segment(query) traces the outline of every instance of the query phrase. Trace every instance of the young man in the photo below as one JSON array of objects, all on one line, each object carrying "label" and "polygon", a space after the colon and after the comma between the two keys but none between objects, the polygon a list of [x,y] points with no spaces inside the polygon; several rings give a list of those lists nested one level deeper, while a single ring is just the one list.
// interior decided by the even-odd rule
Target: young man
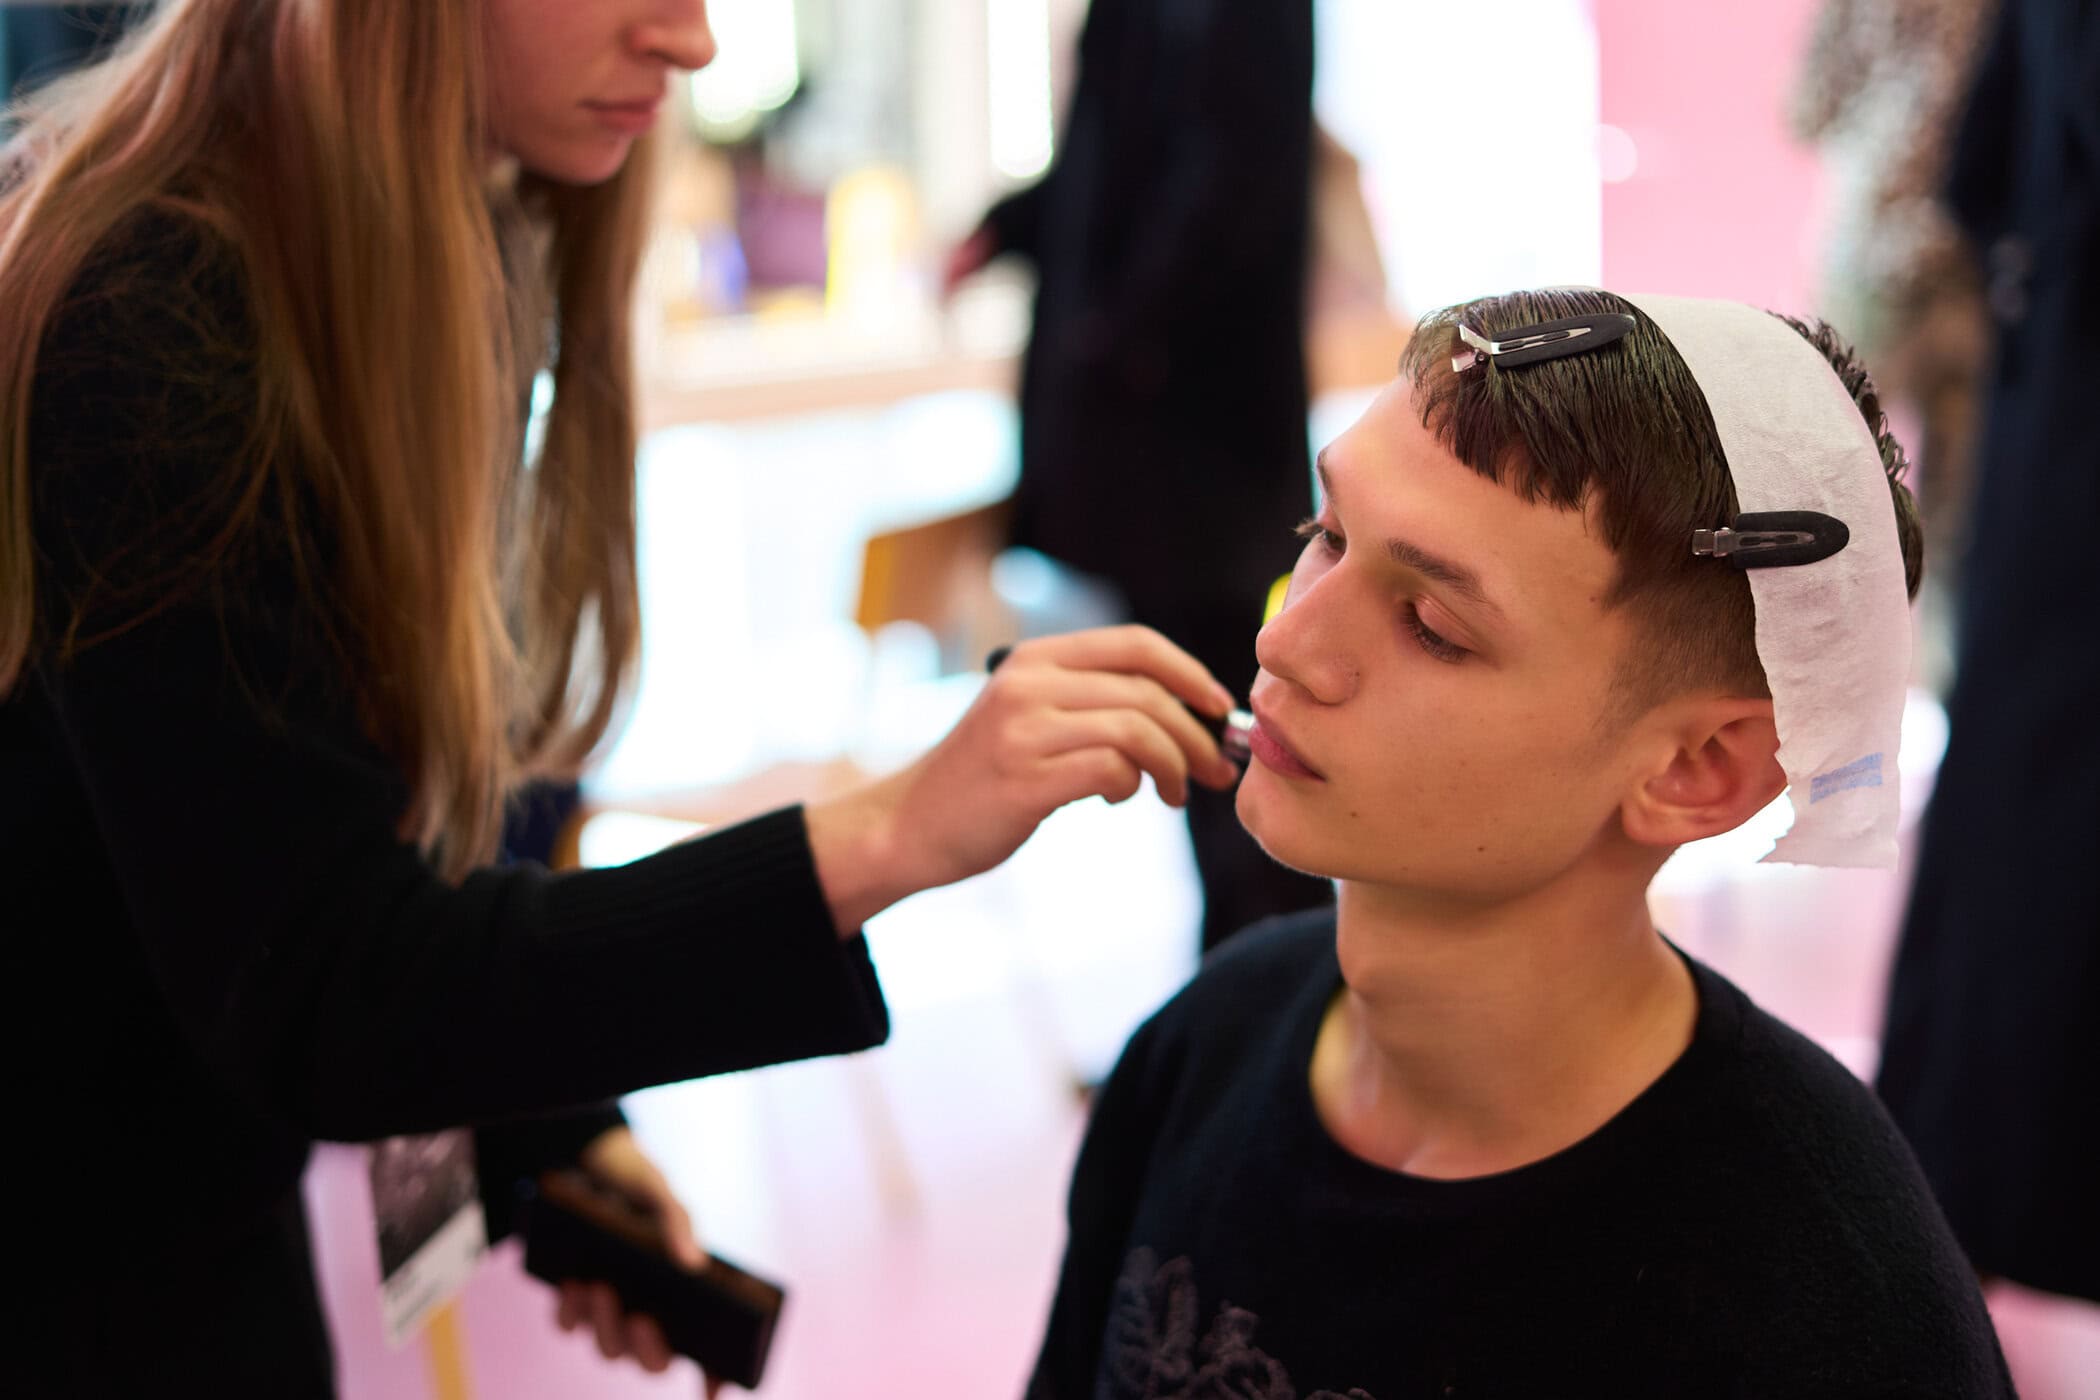
[{"label": "young man", "polygon": [[1276,920],[1235,941],[1136,1035],[1102,1093],[1071,1184],[1069,1249],[1031,1394],[1044,1400],[1287,1400],[1291,1397],[1971,1397],[2012,1393],[1978,1289],[1903,1143],[1868,1091],[1826,1055],[1664,940],[1646,910],[1648,881],[1677,845],[1730,830],[1790,787],[1797,820],[1773,856],[1828,865],[1894,862],[1895,750],[1918,565],[1916,518],[1869,379],[1832,335],[1736,305],[1558,290],[1489,298],[1429,318],[1392,386],[1320,459],[1324,496],[1282,612],[1260,634],[1253,765],[1238,790],[1239,815],[1273,858],[1339,881],[1338,909]]}]

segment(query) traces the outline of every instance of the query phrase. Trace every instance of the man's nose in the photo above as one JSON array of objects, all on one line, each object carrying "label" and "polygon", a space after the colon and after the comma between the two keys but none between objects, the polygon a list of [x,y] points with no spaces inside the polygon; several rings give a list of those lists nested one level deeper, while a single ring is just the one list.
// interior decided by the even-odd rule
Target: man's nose
[{"label": "man's nose", "polygon": [[1324,704],[1338,704],[1353,695],[1358,675],[1339,629],[1342,598],[1333,570],[1308,583],[1294,579],[1281,610],[1257,633],[1256,656],[1263,670],[1304,690],[1312,699]]}]

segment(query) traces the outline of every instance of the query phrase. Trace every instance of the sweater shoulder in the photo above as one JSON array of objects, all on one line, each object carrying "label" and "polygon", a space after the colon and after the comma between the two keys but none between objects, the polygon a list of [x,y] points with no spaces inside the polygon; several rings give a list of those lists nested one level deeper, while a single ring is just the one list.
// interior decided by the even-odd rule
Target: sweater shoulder
[{"label": "sweater shoulder", "polygon": [[1194,979],[1164,1007],[1155,1019],[1159,1038],[1198,1047],[1216,1047],[1221,1056],[1231,1047],[1244,1047],[1281,1021],[1303,995],[1311,995],[1313,981],[1329,982],[1339,973],[1334,965],[1335,913],[1331,906],[1269,918],[1234,935],[1206,958]]},{"label": "sweater shoulder", "polygon": [[41,609],[47,625],[96,632],[168,600],[183,582],[198,583],[194,561],[226,555],[229,525],[242,516],[243,487],[255,480],[253,455],[262,413],[251,308],[241,259],[233,243],[195,217],[151,206],[125,217],[82,260],[40,332],[27,412],[28,473]]}]

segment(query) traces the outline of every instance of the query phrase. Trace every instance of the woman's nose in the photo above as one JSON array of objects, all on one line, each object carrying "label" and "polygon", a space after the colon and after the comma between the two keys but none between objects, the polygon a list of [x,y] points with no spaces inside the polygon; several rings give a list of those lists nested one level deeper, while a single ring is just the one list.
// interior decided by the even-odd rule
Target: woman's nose
[{"label": "woman's nose", "polygon": [[631,37],[632,46],[637,52],[658,58],[670,66],[689,71],[705,68],[716,57],[717,45],[709,21],[705,0],[660,0],[646,20],[636,26]]}]

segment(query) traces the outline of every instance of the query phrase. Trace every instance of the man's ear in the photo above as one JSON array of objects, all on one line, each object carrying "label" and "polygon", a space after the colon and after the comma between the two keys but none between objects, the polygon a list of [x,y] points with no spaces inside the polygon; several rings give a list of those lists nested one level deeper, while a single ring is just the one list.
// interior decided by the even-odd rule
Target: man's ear
[{"label": "man's ear", "polygon": [[1770,700],[1704,698],[1692,702],[1672,718],[1668,735],[1674,741],[1663,763],[1640,776],[1621,808],[1622,823],[1629,838],[1646,845],[1673,847],[1734,829],[1764,807],[1786,789],[1786,778],[1777,758],[1778,742]]}]

